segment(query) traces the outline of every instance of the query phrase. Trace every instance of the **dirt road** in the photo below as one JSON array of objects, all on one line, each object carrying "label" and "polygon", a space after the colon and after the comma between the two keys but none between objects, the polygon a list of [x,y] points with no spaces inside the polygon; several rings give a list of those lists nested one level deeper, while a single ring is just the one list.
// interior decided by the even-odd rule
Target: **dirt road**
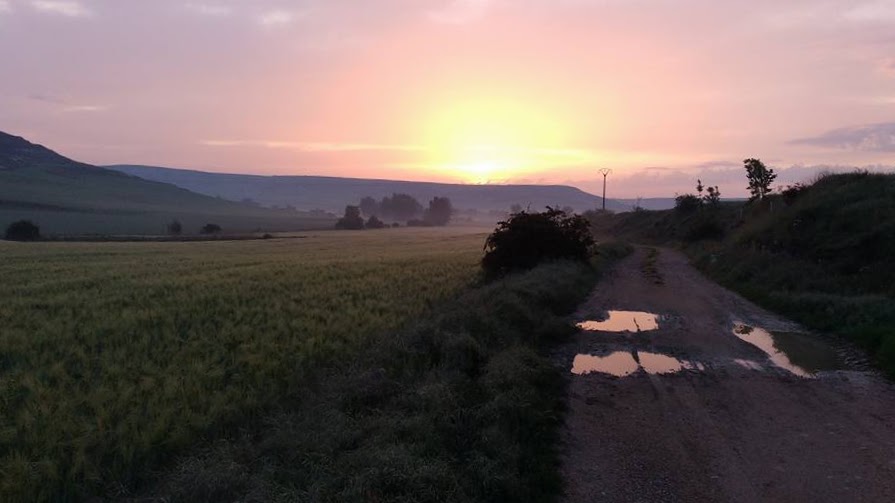
[{"label": "dirt road", "polygon": [[[639,249],[603,280],[576,315],[578,321],[603,319],[607,310],[643,311],[658,314],[658,328],[650,331],[649,320],[639,319],[640,332],[583,331],[555,354],[556,362],[568,371],[600,370],[571,376],[564,439],[563,471],[567,502],[895,502],[895,386],[869,370],[847,346],[824,347],[836,355],[842,370],[809,372],[810,377],[799,377],[800,366],[787,371],[787,354],[776,365],[766,353],[746,339],[757,333],[741,329],[742,338],[732,331],[736,322],[774,332],[794,332],[800,328],[704,278],[680,253],[664,249],[651,260],[649,250]],[[813,361],[797,351],[814,351],[801,346],[788,355],[792,362]],[[634,317],[623,312],[615,321]]]}]

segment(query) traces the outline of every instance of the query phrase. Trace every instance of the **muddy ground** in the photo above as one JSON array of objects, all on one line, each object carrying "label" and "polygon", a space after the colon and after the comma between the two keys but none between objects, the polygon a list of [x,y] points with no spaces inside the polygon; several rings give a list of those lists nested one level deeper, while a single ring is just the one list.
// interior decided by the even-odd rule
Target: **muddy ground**
[{"label": "muddy ground", "polygon": [[[658,330],[614,333],[582,330],[575,339],[558,350],[554,359],[570,376],[567,416],[563,434],[563,471],[567,502],[895,502],[895,386],[872,370],[852,347],[817,336],[818,343],[830,345],[838,358],[840,370],[823,370],[806,379],[774,364],[765,352],[732,333],[735,322],[779,332],[801,331],[799,326],[764,310],[700,275],[679,252],[663,249],[653,261],[648,249],[638,249],[603,280],[576,314],[576,321],[603,319],[607,310],[645,311],[660,314]],[[620,358],[640,358],[647,352],[679,358],[681,371],[649,374],[641,366],[624,378],[600,372],[572,375],[571,370],[577,354],[605,356],[616,352]]]}]

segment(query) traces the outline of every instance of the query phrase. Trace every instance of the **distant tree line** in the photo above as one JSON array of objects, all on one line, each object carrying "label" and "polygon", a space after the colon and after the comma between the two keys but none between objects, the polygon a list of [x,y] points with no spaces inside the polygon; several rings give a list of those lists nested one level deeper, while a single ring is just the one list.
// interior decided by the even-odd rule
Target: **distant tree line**
[{"label": "distant tree line", "polygon": [[399,193],[394,193],[390,196],[387,196],[378,201],[374,198],[369,196],[362,198],[359,204],[346,206],[344,216],[337,221],[336,228],[341,229],[375,229],[387,227],[386,221],[394,222],[391,226],[396,227],[401,220],[409,226],[444,226],[449,223],[454,212],[453,205],[448,197],[434,197],[425,209],[419,201],[409,194]]}]

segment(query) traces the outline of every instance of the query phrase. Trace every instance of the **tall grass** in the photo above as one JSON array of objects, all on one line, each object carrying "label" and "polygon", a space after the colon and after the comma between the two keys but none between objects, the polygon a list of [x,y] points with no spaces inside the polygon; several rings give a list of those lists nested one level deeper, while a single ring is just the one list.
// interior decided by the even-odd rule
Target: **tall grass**
[{"label": "tall grass", "polygon": [[0,501],[78,500],[93,495],[127,491],[148,472],[204,438],[222,437],[265,416],[284,396],[297,396],[327,368],[358,354],[359,346],[374,334],[388,334],[426,311],[430,306],[456,295],[475,278],[484,235],[460,236],[442,231],[398,231],[371,233],[325,233],[305,239],[196,243],[85,244],[81,243],[0,244],[0,470]]},{"label": "tall grass", "polygon": [[439,502],[505,501],[522,502],[553,501],[560,488],[555,447],[564,383],[559,371],[542,355],[541,348],[575,331],[564,318],[590,290],[597,276],[594,268],[572,263],[554,263],[471,290],[454,301],[446,303],[405,331],[371,338],[367,351],[358,360],[334,369],[320,384],[284,401],[261,429],[223,440],[179,461],[141,501],[199,502],[338,501]]}]

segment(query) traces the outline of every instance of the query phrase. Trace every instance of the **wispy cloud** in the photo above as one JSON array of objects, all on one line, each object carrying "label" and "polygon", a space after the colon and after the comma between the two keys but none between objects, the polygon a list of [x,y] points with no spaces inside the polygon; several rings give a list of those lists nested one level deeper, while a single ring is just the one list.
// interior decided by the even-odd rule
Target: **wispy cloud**
[{"label": "wispy cloud", "polygon": [[291,149],[309,152],[340,152],[363,151],[422,151],[426,148],[415,145],[405,145],[358,143],[326,142],[301,142],[266,140],[202,140],[198,143],[204,146],[215,147],[256,147],[274,149]]},{"label": "wispy cloud", "polygon": [[93,13],[78,1],[70,0],[32,0],[31,5],[40,12],[71,17],[88,17]]},{"label": "wispy cloud", "polygon": [[296,13],[292,11],[280,9],[274,9],[261,13],[257,19],[259,24],[266,27],[271,27],[287,25],[292,23],[299,17]]},{"label": "wispy cloud", "polygon": [[493,0],[452,0],[448,5],[438,10],[431,11],[428,15],[429,19],[437,23],[452,24],[468,24],[482,19],[487,13],[493,4]]},{"label": "wispy cloud", "polygon": [[797,139],[790,142],[790,144],[815,146],[848,150],[871,152],[895,152],[895,122],[890,122],[840,128],[832,130],[815,137]]},{"label": "wispy cloud", "polygon": [[110,107],[103,105],[70,105],[63,108],[63,112],[100,112],[107,111]]},{"label": "wispy cloud", "polygon": [[184,6],[189,10],[200,15],[212,17],[225,17],[231,15],[233,12],[233,8],[229,6],[219,4],[207,3],[201,3],[189,2]]},{"label": "wispy cloud", "polygon": [[8,0],[0,0],[0,14],[7,13],[12,11],[12,9],[11,5]]}]

